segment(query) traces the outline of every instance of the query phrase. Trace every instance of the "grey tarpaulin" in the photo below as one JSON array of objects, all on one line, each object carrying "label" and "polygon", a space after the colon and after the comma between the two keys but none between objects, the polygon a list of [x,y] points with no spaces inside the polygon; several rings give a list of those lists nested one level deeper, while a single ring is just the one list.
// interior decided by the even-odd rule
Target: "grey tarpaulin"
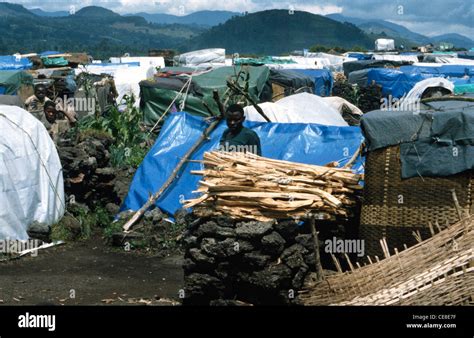
[{"label": "grey tarpaulin", "polygon": [[361,121],[361,126],[367,142],[369,151],[393,145],[400,144],[400,152],[402,167],[402,177],[406,178],[418,176],[447,176],[459,173],[474,168],[474,103],[466,101],[436,101],[422,106],[420,112],[406,111],[399,112],[391,111],[373,111],[364,115]]}]

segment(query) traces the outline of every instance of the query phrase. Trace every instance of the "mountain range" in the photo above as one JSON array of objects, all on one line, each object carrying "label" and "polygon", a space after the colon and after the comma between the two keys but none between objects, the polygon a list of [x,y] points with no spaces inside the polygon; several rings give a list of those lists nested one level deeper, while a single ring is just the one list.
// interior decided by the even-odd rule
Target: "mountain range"
[{"label": "mountain range", "polygon": [[20,5],[0,2],[0,54],[23,53],[46,50],[77,51],[87,51],[97,58],[120,55],[126,52],[133,54],[146,54],[149,49],[176,49],[180,52],[203,48],[220,47],[226,48],[228,53],[238,52],[248,54],[280,54],[317,45],[350,49],[357,46],[366,49],[373,49],[375,38],[384,37],[395,37],[397,45],[403,44],[407,47],[432,42],[452,42],[455,46],[468,48],[474,46],[473,40],[458,34],[447,34],[431,38],[413,32],[402,26],[383,20],[369,20],[347,17],[337,14],[325,16],[296,11],[292,15],[286,10],[271,10],[252,13],[240,13],[224,11],[203,11],[183,16],[141,13],[122,15],[101,7],[95,6],[84,7],[71,15],[66,11],[47,12],[37,8],[29,10]]},{"label": "mountain range", "polygon": [[365,19],[349,17],[339,14],[330,14],[325,16],[327,17],[340,22],[349,22],[357,26],[367,33],[379,34],[384,33],[388,36],[397,39],[405,39],[413,42],[417,44],[423,44],[445,42],[453,43],[457,48],[469,48],[474,47],[474,41],[469,38],[459,34],[453,33],[429,37],[411,31],[405,27],[385,20],[375,19]]}]

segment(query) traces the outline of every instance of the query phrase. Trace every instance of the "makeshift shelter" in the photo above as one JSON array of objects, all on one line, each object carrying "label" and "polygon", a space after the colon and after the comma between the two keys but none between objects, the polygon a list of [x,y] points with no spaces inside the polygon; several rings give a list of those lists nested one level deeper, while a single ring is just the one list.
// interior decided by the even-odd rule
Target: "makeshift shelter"
[{"label": "makeshift shelter", "polygon": [[0,70],[24,70],[32,68],[32,64],[28,58],[20,58],[22,57],[13,56],[7,55],[9,56],[0,56]]},{"label": "makeshift shelter", "polygon": [[375,50],[378,51],[388,51],[395,50],[395,41],[392,39],[377,39],[375,42]]},{"label": "makeshift shelter", "polygon": [[416,63],[419,61],[417,56],[415,55],[404,55],[384,54],[374,54],[372,58],[375,60],[395,61],[398,62]]},{"label": "makeshift shelter", "polygon": [[301,73],[314,79],[314,86],[313,93],[319,96],[330,96],[332,89],[334,81],[332,74],[332,72],[326,69],[295,69],[292,71],[296,72]]},{"label": "makeshift shelter", "polygon": [[459,220],[460,215],[472,209],[472,169],[474,169],[473,143],[474,137],[474,108],[471,102],[454,99],[431,100],[423,104],[419,111],[373,111],[365,114],[361,120],[361,127],[364,133],[368,149],[365,168],[364,202],[362,206],[360,235],[366,242],[366,252],[370,255],[381,255],[379,240],[385,236],[390,247],[402,248],[404,244],[411,245],[417,243],[412,233],[418,231],[424,239],[429,233],[429,223],[451,224]]},{"label": "makeshift shelter", "polygon": [[103,74],[107,74],[113,76],[116,89],[118,94],[117,99],[117,103],[120,103],[125,95],[134,95],[136,99],[136,106],[139,107],[140,87],[139,82],[148,78],[152,78],[156,70],[154,67],[149,65],[141,66],[139,62],[135,63],[113,64],[94,64],[78,68],[75,70],[77,75],[83,72],[87,72],[98,75]]},{"label": "makeshift shelter", "polygon": [[10,70],[8,71],[0,71],[0,95],[13,95],[18,96],[21,102],[23,102],[30,96],[34,93],[33,84],[33,79],[32,75],[25,71]]},{"label": "makeshift shelter", "polygon": [[178,55],[174,57],[175,65],[186,66],[197,66],[201,67],[218,66],[225,66],[225,49],[217,48],[211,49],[206,49],[194,51]]},{"label": "makeshift shelter", "polygon": [[348,79],[347,79],[349,84],[355,84],[359,86],[360,87],[364,87],[368,85],[368,73],[370,69],[360,69],[362,70],[353,71],[348,75]]},{"label": "makeshift shelter", "polygon": [[408,64],[406,62],[389,60],[359,60],[357,61],[344,62],[343,66],[344,74],[347,78],[350,74],[350,73],[355,71],[372,68],[393,68]]},{"label": "makeshift shelter", "polygon": [[453,77],[474,76],[474,66],[464,65],[445,65],[429,63],[417,63],[410,66],[401,66],[399,70],[405,73],[411,73],[430,74],[436,76]]},{"label": "makeshift shelter", "polygon": [[[332,126],[349,126],[341,116],[344,107],[350,110],[353,114],[362,115],[362,113],[359,109],[342,98],[336,97],[320,97],[312,94],[300,93],[285,98],[275,102],[267,102],[259,104],[260,107],[271,122],[286,123],[311,123]],[[265,122],[265,120],[252,105],[244,108],[247,121]]]},{"label": "makeshift shelter", "polygon": [[269,80],[273,87],[275,84],[283,88],[283,91],[277,96],[273,95],[273,99],[279,99],[283,96],[288,96],[300,92],[312,92],[315,85],[314,80],[310,77],[305,75],[300,72],[296,72],[291,70],[282,70],[270,69],[270,75]]},{"label": "makeshift shelter", "polygon": [[[333,161],[342,160],[341,165],[347,162],[363,141],[359,127],[332,127],[313,124],[304,124],[260,123],[246,121],[245,125],[255,131],[260,136],[263,156],[276,159],[281,159],[303,163],[323,165]],[[154,145],[143,161],[136,173],[124,203],[120,210],[137,210],[145,204],[151,194],[155,193],[170,176],[183,156],[194,145],[208,125],[205,119],[183,112],[171,114],[165,122]],[[202,169],[200,164],[189,160],[183,168],[178,177],[158,200],[156,205],[169,214],[173,214],[182,207],[180,201],[197,197],[192,191],[197,188],[200,178],[189,171]],[[211,133],[208,141],[198,148],[190,159],[195,160],[202,159],[204,152],[217,148],[223,131],[227,128],[223,120]],[[358,170],[362,170],[362,165],[359,160],[353,167]]]},{"label": "makeshift shelter", "polygon": [[417,83],[423,80],[434,76],[430,74],[412,73],[405,73],[401,71],[392,69],[370,69],[367,73],[367,84],[374,82],[382,87],[382,94],[386,97],[390,95],[395,98],[399,98],[408,93],[415,85]]},{"label": "makeshift shelter", "polygon": [[[177,88],[169,88],[162,80],[140,81],[140,106],[144,113],[144,122],[151,125],[156,123],[168,108],[174,100],[175,110],[180,107],[190,113],[199,116],[210,116],[209,112],[203,104],[204,101],[216,115],[219,111],[217,105],[212,97],[214,89],[222,96],[227,89],[227,79],[235,75],[236,71],[233,67],[222,67],[196,75],[193,75],[189,83],[190,89],[183,85],[181,93]],[[270,72],[268,68],[264,66],[255,67],[249,66],[244,68],[249,72],[249,95],[257,102],[271,100],[271,89],[269,88],[268,81]],[[172,72],[174,67],[170,68],[166,68],[165,72]],[[179,68],[175,71],[179,72],[184,68]]]},{"label": "makeshift shelter", "polygon": [[64,213],[65,207],[62,168],[55,146],[47,131],[40,121],[26,111],[18,107],[0,105],[0,206],[0,239],[13,239],[24,240],[28,239],[27,228],[34,222],[50,225],[58,221]]}]

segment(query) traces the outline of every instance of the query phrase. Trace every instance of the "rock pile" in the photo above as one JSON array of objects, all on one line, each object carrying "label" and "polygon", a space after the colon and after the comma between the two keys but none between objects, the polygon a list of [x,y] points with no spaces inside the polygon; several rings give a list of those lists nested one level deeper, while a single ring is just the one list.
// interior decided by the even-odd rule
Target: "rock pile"
[{"label": "rock pile", "polygon": [[303,285],[305,278],[314,265],[314,254],[312,238],[307,227],[292,220],[275,222],[236,221],[226,217],[219,217],[214,219],[195,219],[188,223],[188,229],[183,239],[185,247],[184,273],[185,277],[185,294],[183,305],[224,305],[249,303],[257,305],[293,304],[298,291]]},{"label": "rock pile", "polygon": [[[108,149],[112,143],[112,139],[105,134],[98,134],[82,134],[73,138],[61,138],[58,142],[57,147],[63,168],[64,188],[70,202],[84,203],[90,207],[109,204],[120,205],[128,187],[132,174],[112,168],[110,164],[110,154]],[[130,175],[130,179],[126,178]]]}]

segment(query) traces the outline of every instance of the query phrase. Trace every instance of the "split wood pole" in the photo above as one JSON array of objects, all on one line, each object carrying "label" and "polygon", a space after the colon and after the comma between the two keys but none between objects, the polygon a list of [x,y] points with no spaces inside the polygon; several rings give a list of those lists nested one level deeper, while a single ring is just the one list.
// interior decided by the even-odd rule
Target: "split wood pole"
[{"label": "split wood pole", "polygon": [[324,275],[320,259],[320,252],[318,235],[316,230],[315,221],[315,216],[311,214],[310,219],[310,223],[311,231],[313,239],[314,251],[315,265],[316,271],[317,281],[321,281],[324,279]]}]

